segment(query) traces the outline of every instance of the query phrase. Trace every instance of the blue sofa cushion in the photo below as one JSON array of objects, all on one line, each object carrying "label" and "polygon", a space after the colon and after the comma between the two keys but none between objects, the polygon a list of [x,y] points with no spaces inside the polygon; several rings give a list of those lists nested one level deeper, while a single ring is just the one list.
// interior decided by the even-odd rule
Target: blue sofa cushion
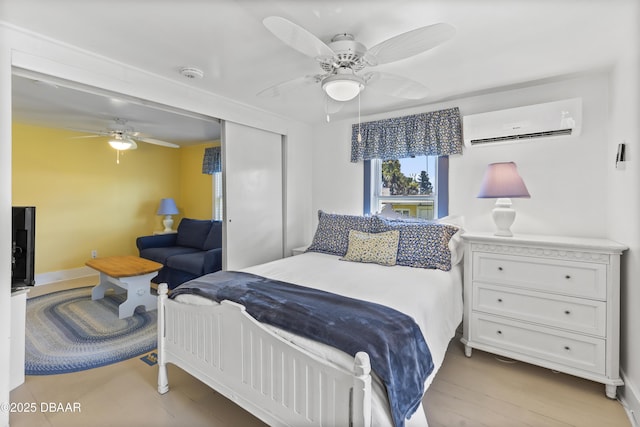
[{"label": "blue sofa cushion", "polygon": [[172,246],[170,247],[155,247],[143,249],[140,252],[140,256],[147,259],[167,265],[167,259],[175,255],[190,254],[200,252],[199,249],[180,246]]},{"label": "blue sofa cushion", "polygon": [[202,220],[183,218],[180,223],[177,229],[177,236],[176,245],[179,246],[189,247],[203,250],[205,249],[204,245],[210,230],[212,223],[210,220]]},{"label": "blue sofa cushion", "polygon": [[199,252],[184,254],[170,256],[167,260],[167,266],[172,269],[184,271],[195,275],[200,276],[204,274],[204,261],[206,252],[202,251],[197,251]]},{"label": "blue sofa cushion", "polygon": [[208,250],[216,248],[222,248],[222,221],[212,221],[210,230],[204,243],[203,250]]}]

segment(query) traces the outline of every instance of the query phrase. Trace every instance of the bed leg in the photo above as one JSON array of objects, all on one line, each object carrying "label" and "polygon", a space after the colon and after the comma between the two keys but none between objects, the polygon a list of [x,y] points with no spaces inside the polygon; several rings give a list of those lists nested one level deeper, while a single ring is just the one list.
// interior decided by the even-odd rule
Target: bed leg
[{"label": "bed leg", "polygon": [[168,297],[167,292],[167,283],[163,283],[158,286],[158,306],[157,304],[158,316],[157,326],[158,332],[157,342],[158,358],[158,392],[163,395],[169,391],[167,369],[165,359],[165,303]]},{"label": "bed leg", "polygon": [[354,359],[354,375],[352,399],[352,427],[371,427],[371,402],[372,398],[371,389],[371,375],[370,377],[371,368],[369,356],[366,352],[358,352]]}]

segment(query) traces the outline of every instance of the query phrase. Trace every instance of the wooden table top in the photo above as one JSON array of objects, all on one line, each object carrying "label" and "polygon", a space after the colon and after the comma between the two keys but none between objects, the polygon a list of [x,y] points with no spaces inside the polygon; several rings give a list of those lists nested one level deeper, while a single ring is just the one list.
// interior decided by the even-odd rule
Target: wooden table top
[{"label": "wooden table top", "polygon": [[85,264],[90,267],[109,276],[117,278],[122,277],[128,277],[142,275],[158,271],[163,267],[163,264],[135,256],[112,256],[92,259],[88,260]]}]

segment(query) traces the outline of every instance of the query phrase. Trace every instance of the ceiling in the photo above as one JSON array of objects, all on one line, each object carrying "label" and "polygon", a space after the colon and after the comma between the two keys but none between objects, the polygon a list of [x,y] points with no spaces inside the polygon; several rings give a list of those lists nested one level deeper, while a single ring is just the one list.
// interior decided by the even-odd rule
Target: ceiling
[{"label": "ceiling", "polygon": [[[396,98],[366,88],[361,95],[362,115],[407,108],[504,88],[522,87],[546,80],[610,67],[624,47],[632,44],[637,18],[635,0],[387,0],[305,1],[285,0],[184,0],[179,2],[167,0],[0,0],[0,19],[4,21],[171,79],[186,81],[179,71],[184,66],[196,67],[204,72],[204,78],[187,80],[195,87],[297,120],[313,124],[325,121],[325,103],[320,85],[312,84],[278,97],[258,97],[256,93],[277,83],[322,72],[314,60],[287,46],[266,29],[261,20],[268,16],[281,16],[301,26],[327,43],[335,34],[348,32],[367,47],[409,30],[439,22],[449,23],[457,29],[455,37],[441,45],[411,58],[375,67],[379,71],[396,74],[420,82],[430,89],[425,99],[409,100]],[[179,143],[216,139],[219,132],[218,124],[201,117],[189,116],[125,97],[88,92],[36,83],[31,79],[16,78],[13,89],[14,117],[21,120],[74,129],[104,129],[114,118],[125,118],[134,129],[151,137]],[[335,116],[341,118],[357,116],[357,101],[345,102]]]},{"label": "ceiling", "polygon": [[64,86],[69,82],[46,80],[34,75],[14,75],[12,82],[12,109],[13,119],[19,122],[41,126],[74,130],[82,133],[103,132],[113,128],[129,127],[141,137],[151,138],[183,146],[197,144],[207,141],[217,141],[220,137],[220,125],[218,120],[143,101],[122,95],[74,85]]}]

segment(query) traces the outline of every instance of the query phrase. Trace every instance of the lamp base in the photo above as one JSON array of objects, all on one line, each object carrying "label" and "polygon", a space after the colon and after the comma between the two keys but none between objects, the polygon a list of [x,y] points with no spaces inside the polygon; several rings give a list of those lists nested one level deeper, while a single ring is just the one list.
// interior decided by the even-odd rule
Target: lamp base
[{"label": "lamp base", "polygon": [[498,198],[496,204],[492,212],[492,216],[497,229],[494,235],[499,236],[510,237],[514,236],[509,227],[514,223],[516,214],[515,210],[511,207],[512,203],[510,198]]},{"label": "lamp base", "polygon": [[174,222],[171,215],[165,215],[163,222],[164,227],[165,227],[163,231],[165,233],[169,233],[173,232],[172,227]]}]

